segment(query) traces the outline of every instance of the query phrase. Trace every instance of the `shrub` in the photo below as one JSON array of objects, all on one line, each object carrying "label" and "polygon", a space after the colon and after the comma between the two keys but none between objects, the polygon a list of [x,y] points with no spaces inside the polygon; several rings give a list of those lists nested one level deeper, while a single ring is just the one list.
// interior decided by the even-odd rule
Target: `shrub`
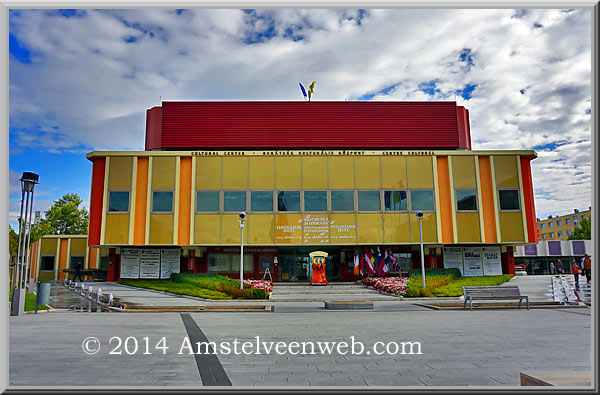
[{"label": "shrub", "polygon": [[[439,276],[443,277],[447,276],[451,276],[453,280],[462,278],[461,271],[457,268],[426,268],[425,271],[426,278],[431,277],[435,277]],[[409,275],[411,278],[416,277],[421,277],[421,269],[413,269],[409,271]]]},{"label": "shrub", "polygon": [[459,296],[463,295],[462,286],[492,286],[499,285],[507,281],[509,281],[512,275],[508,274],[503,275],[489,276],[482,276],[466,277],[439,288],[434,291],[437,296]]},{"label": "shrub", "polygon": [[268,297],[267,293],[265,289],[253,288],[247,288],[249,289],[244,289],[243,292],[242,296],[246,299],[267,299]]}]

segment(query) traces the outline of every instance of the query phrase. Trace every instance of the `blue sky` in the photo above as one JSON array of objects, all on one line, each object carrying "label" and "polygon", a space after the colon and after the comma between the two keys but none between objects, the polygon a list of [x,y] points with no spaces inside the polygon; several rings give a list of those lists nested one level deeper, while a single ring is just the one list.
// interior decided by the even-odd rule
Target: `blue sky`
[{"label": "blue sky", "polygon": [[298,9],[232,9],[44,10],[25,9],[9,11],[9,106],[9,207],[10,221],[14,224],[19,205],[19,176],[24,170],[40,173],[35,209],[44,211],[65,192],[77,192],[88,206],[91,166],[84,154],[94,150],[144,150],[145,111],[163,100],[304,100],[297,84],[316,81],[314,100],[375,100],[454,101],[470,110],[473,149],[536,149],[540,157],[532,162],[537,217],[571,212],[573,208],[584,209],[591,205],[591,13],[584,9],[471,10],[433,9],[356,10]]}]

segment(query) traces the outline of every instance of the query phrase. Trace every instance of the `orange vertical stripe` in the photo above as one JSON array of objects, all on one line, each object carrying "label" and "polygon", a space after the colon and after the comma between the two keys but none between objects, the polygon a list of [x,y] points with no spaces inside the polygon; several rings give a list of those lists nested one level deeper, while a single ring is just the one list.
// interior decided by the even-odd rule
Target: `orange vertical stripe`
[{"label": "orange vertical stripe", "polygon": [[489,156],[479,156],[479,170],[482,202],[481,203],[481,209],[483,210],[483,214],[485,234],[485,239],[486,243],[497,243],[496,224],[496,215],[494,205],[493,187],[492,183],[491,164]]},{"label": "orange vertical stripe", "polygon": [[64,238],[59,239],[60,245],[59,259],[58,266],[58,280],[64,280],[67,274],[61,271],[68,268],[67,258],[68,252],[68,239]]},{"label": "orange vertical stripe", "polygon": [[453,211],[451,196],[450,179],[448,157],[446,156],[437,156],[437,163],[438,185],[439,190],[440,212],[442,236],[442,243],[446,244],[450,244],[454,243],[452,209]]},{"label": "orange vertical stripe", "polygon": [[88,269],[97,269],[97,262],[96,262],[98,250],[97,248],[89,247],[88,262]]},{"label": "orange vertical stripe", "polygon": [[147,199],[149,157],[138,157],[137,165],[135,211],[133,237],[133,245],[145,245],[146,221]]},{"label": "orange vertical stripe", "polygon": [[181,157],[180,164],[179,196],[178,230],[178,244],[182,246],[190,245],[190,226],[191,204],[192,158],[190,157]]},{"label": "orange vertical stripe", "polygon": [[530,164],[530,159],[526,157],[520,157],[521,169],[522,176],[525,211],[528,234],[528,241],[532,243],[538,243],[537,226],[535,212],[534,195],[532,183],[531,169]]}]

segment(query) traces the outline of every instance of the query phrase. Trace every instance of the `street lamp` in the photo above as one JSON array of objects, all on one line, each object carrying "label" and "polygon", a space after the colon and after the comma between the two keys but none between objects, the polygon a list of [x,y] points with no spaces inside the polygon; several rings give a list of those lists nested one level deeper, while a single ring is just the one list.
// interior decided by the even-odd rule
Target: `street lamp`
[{"label": "street lamp", "polygon": [[11,304],[12,310],[10,315],[17,316],[24,314],[25,294],[27,270],[26,265],[29,254],[30,228],[30,224],[33,208],[33,195],[35,184],[38,184],[39,175],[31,172],[23,172],[21,179],[20,177],[22,194],[19,222],[19,231],[17,259],[14,276],[13,289],[13,296]]},{"label": "street lamp", "polygon": [[420,236],[420,255],[421,259],[422,281],[422,288],[425,288],[425,276],[424,255],[423,244],[422,225],[422,221],[423,213],[420,211],[416,211],[415,215],[416,215],[419,220]]},{"label": "street lamp", "polygon": [[246,216],[246,212],[240,212],[239,215],[239,220],[241,232],[241,240],[240,261],[240,290],[243,290],[243,238],[244,224],[244,220]]}]

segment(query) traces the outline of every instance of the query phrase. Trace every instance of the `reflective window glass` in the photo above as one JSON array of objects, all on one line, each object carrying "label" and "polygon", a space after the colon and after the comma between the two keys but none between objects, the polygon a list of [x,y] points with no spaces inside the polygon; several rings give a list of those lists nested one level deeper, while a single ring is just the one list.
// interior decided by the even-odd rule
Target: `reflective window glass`
[{"label": "reflective window glass", "polygon": [[196,212],[219,212],[219,191],[197,191],[196,208]]},{"label": "reflective window glass", "polygon": [[457,209],[460,211],[477,211],[477,203],[476,190],[457,190],[456,193]]},{"label": "reflective window glass", "polygon": [[416,191],[410,191],[411,201],[411,210],[416,211],[416,210],[429,211],[434,211],[434,207],[433,190],[420,190]]},{"label": "reflective window glass", "polygon": [[300,211],[300,191],[279,191],[277,195],[278,199],[278,211]]},{"label": "reflective window glass", "polygon": [[129,212],[129,191],[109,191],[109,197],[108,212]]},{"label": "reflective window glass", "polygon": [[251,211],[273,211],[273,193],[270,191],[251,191]]},{"label": "reflective window glass", "polygon": [[153,201],[152,212],[171,212],[173,209],[173,191],[153,191]]},{"label": "reflective window glass", "polygon": [[240,191],[224,191],[223,197],[224,203],[224,212],[240,212],[246,210],[246,192]]},{"label": "reflective window glass", "polygon": [[384,191],[384,202],[386,211],[403,211],[407,210],[407,191]]},{"label": "reflective window glass", "polygon": [[354,211],[354,191],[331,191],[331,207],[332,211]]},{"label": "reflective window glass", "polygon": [[[519,199],[519,195],[517,189],[508,189],[504,190],[499,190],[500,210],[520,210]],[[550,222],[550,227],[552,227],[552,222]]]},{"label": "reflective window glass", "polygon": [[304,191],[304,199],[305,211],[319,211],[317,212],[327,211],[327,191]]},{"label": "reflective window glass", "polygon": [[381,211],[380,191],[358,191],[358,211]]}]

